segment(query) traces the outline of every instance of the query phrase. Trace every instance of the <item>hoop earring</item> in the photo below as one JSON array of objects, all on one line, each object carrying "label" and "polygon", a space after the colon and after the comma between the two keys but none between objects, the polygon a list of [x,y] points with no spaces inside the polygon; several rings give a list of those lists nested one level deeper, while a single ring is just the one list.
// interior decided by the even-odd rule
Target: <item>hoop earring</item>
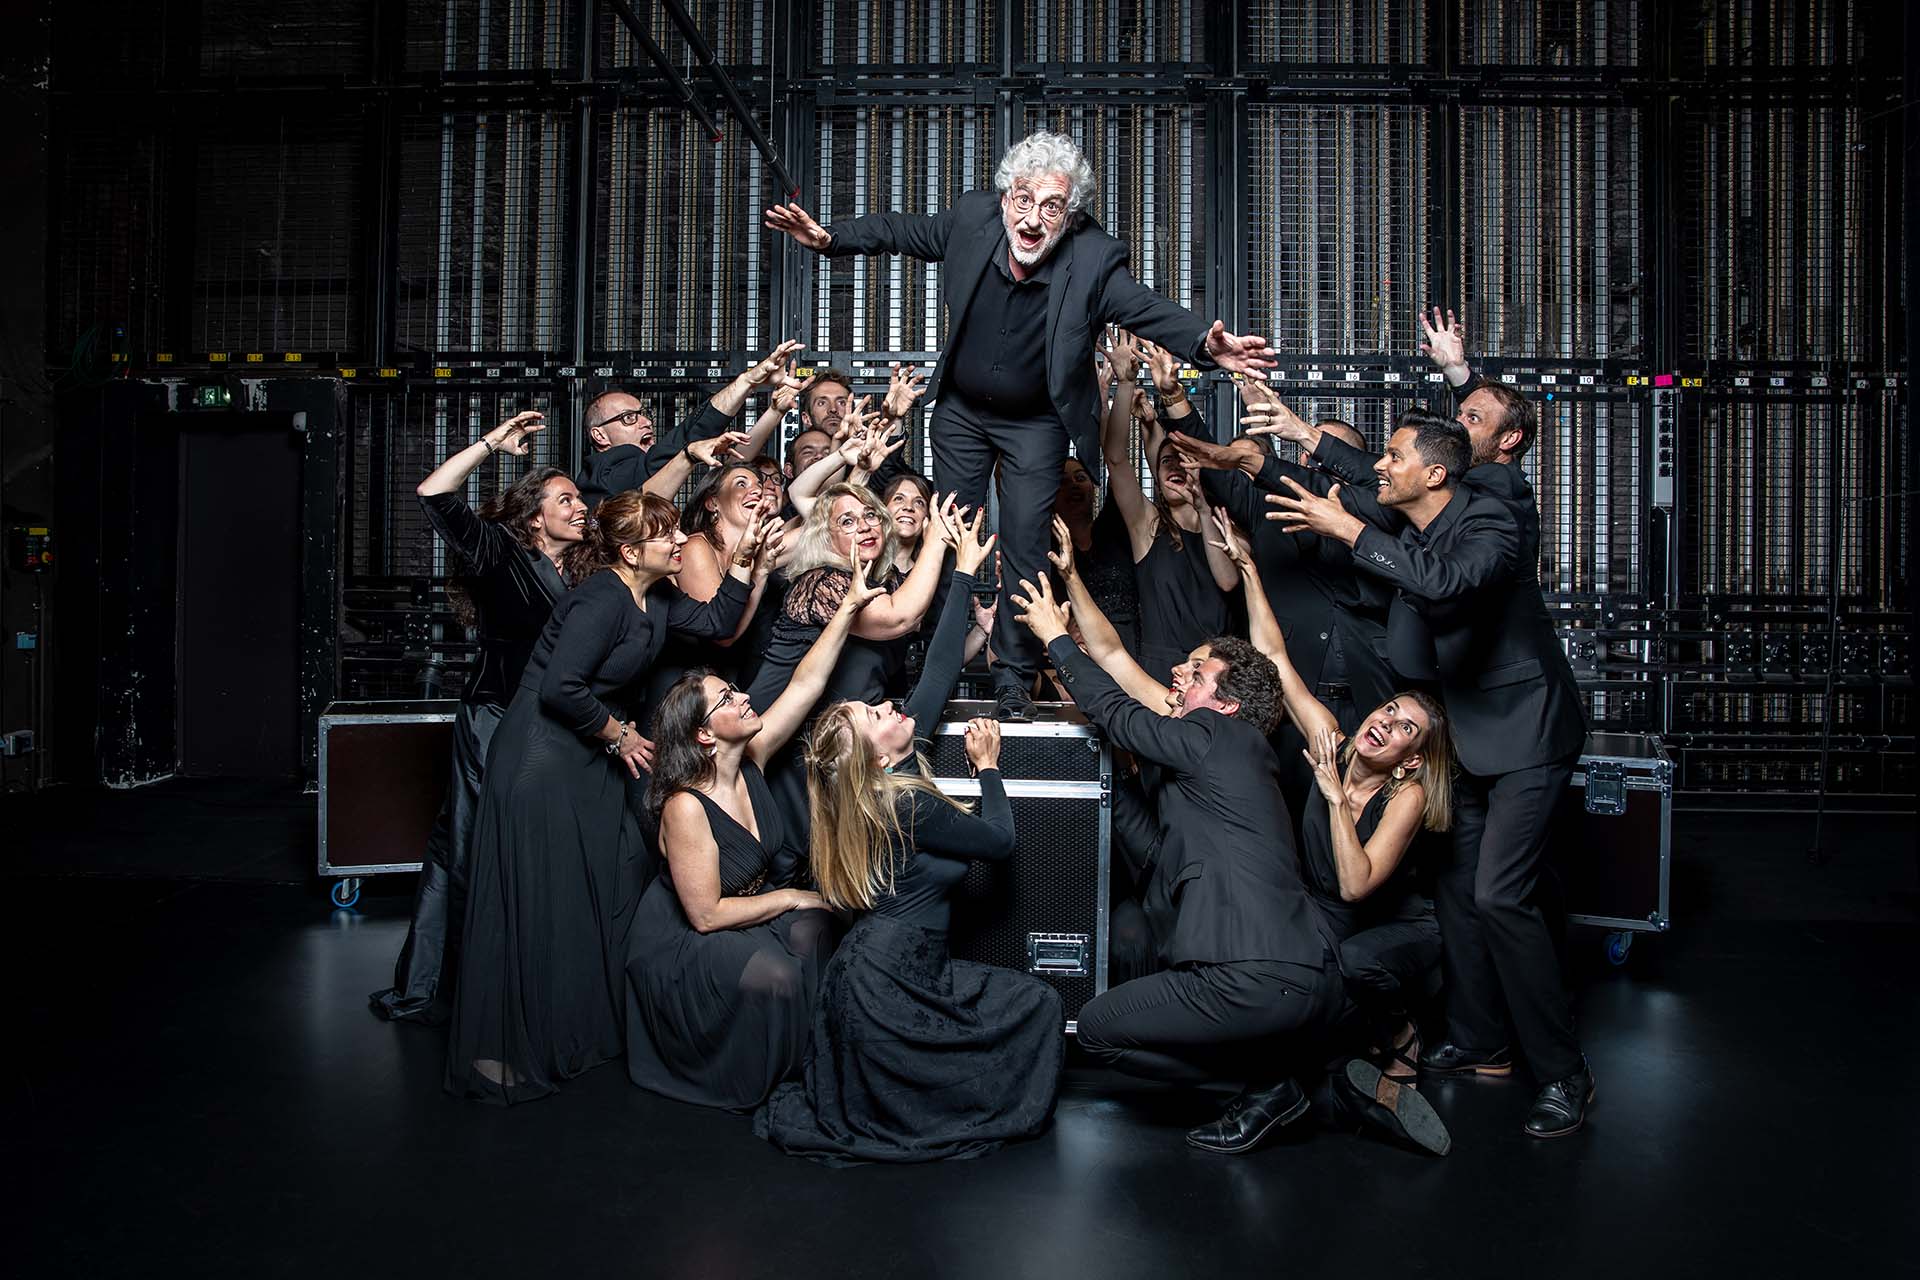
[{"label": "hoop earring", "polygon": [[1396,766],[1392,772],[1392,776],[1396,781],[1400,780],[1404,780],[1407,771],[1404,766]]}]

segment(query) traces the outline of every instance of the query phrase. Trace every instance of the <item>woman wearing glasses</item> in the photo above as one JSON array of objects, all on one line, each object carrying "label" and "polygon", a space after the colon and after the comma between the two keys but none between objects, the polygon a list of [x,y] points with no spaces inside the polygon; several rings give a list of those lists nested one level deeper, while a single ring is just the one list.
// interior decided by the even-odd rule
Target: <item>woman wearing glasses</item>
[{"label": "woman wearing glasses", "polygon": [[743,548],[711,602],[695,603],[674,588],[686,539],[671,503],[631,490],[603,501],[591,532],[568,562],[579,585],[559,601],[534,647],[491,748],[474,831],[463,959],[453,1012],[445,1084],[449,1091],[504,1105],[554,1093],[560,1082],[621,1054],[625,1046],[620,1016],[627,927],[639,895],[642,836],[625,800],[626,782],[650,762],[650,749],[634,725],[610,712],[607,701],[645,675],[670,631],[710,638],[731,634],[747,599],[759,544]]},{"label": "woman wearing glasses", "polygon": [[868,582],[870,567],[849,556],[849,583],[839,606],[776,701],[762,714],[743,690],[707,669],[688,672],[667,692],[653,724],[656,758],[647,800],[659,826],[665,872],[648,887],[629,932],[626,956],[626,1030],[629,1074],[636,1084],[679,1101],[735,1109],[755,1108],[798,1064],[810,1023],[812,1001],[830,944],[831,917],[818,893],[767,885],[771,852],[781,844],[785,823],[760,770],[797,730],[818,698],[861,610],[884,594]]},{"label": "woman wearing glasses", "polygon": [[[791,680],[794,670],[839,608],[851,582],[850,557],[872,567],[874,581],[889,592],[862,610],[822,692],[824,700],[874,701],[883,696],[887,672],[895,660],[894,643],[918,628],[936,592],[950,535],[944,520],[935,518],[909,573],[896,583],[888,571],[893,561],[895,541],[892,522],[877,497],[861,485],[833,484],[815,501],[801,528],[786,570],[790,585],[759,672],[750,689],[754,705],[770,706]],[[776,860],[774,883],[790,883],[804,868],[806,845],[806,805],[804,765],[796,746],[778,754],[767,774],[787,822],[787,838]]]}]

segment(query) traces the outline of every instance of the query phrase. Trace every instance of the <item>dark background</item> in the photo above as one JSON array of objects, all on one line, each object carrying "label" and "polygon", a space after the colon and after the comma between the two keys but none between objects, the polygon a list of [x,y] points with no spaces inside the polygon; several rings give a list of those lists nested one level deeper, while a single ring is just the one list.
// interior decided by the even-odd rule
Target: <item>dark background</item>
[{"label": "dark background", "polygon": [[[1065,4],[731,3],[689,6],[822,220],[885,207],[927,208],[988,181],[1004,145],[1041,123],[1076,135],[1100,173],[1095,217],[1131,242],[1140,278],[1198,311],[1272,337],[1297,407],[1354,419],[1371,437],[1427,376],[1413,316],[1423,303],[1458,303],[1477,364],[1538,392],[1546,425],[1529,465],[1542,500],[1542,573],[1599,726],[1663,733],[1689,801],[1805,807],[1821,783],[1856,808],[1912,805],[1912,452],[1907,416],[1907,18],[1902,6],[1810,0],[1771,6],[1527,0]],[[885,259],[820,270],[756,227],[779,187],[655,3],[635,6],[725,134],[714,146],[606,5],[586,0],[107,3],[9,6],[4,31],[9,196],[0,229],[21,267],[0,280],[6,523],[53,522],[62,559],[53,583],[6,572],[5,726],[39,729],[40,753],[5,763],[6,779],[138,782],[196,768],[178,693],[193,677],[191,580],[157,577],[183,479],[151,437],[218,432],[213,423],[153,427],[204,382],[225,384],[238,411],[307,416],[298,435],[301,520],[274,528],[249,579],[298,560],[298,636],[262,664],[298,671],[295,771],[311,769],[312,717],[329,698],[416,696],[433,670],[453,689],[470,651],[444,602],[444,558],[410,493],[436,461],[520,406],[549,412],[535,462],[577,460],[581,402],[608,382],[636,386],[662,419],[782,336],[863,374],[939,347],[938,271]],[[263,542],[269,531],[216,502],[209,537]],[[60,661],[35,716],[31,665],[51,650]],[[521,466],[497,461],[474,477],[480,500]],[[36,585],[49,585],[54,616],[36,623]],[[285,768],[279,747],[253,757],[258,772]],[[12,648],[15,631],[41,632],[35,654]]]}]

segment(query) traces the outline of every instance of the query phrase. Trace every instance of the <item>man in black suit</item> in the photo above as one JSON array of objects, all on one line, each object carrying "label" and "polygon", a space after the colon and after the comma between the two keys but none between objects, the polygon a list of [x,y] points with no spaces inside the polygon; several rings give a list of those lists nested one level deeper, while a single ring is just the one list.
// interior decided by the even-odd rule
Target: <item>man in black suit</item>
[{"label": "man in black suit", "polygon": [[1168,713],[1147,708],[1130,696],[1066,635],[1066,618],[1043,581],[1037,588],[1024,580],[1014,602],[1081,710],[1112,742],[1136,755],[1156,802],[1162,837],[1143,900],[1161,971],[1115,986],[1081,1009],[1077,1040],[1093,1057],[1127,1074],[1191,1085],[1237,1080],[1250,1084],[1219,1120],[1188,1133],[1190,1144],[1231,1154],[1250,1151],[1279,1128],[1303,1116],[1311,1105],[1285,1061],[1285,1042],[1326,1022],[1338,1011],[1342,987],[1333,944],[1302,883],[1275,756],[1264,738],[1279,715],[1279,678],[1271,661],[1239,637],[1215,637],[1204,656],[1175,668]]},{"label": "man in black suit", "polygon": [[[768,209],[765,225],[828,257],[895,252],[943,264],[943,295],[950,319],[948,343],[927,387],[935,401],[930,434],[936,484],[970,507],[985,503],[989,478],[998,466],[1003,582],[1037,578],[1044,571],[1052,504],[1070,439],[1081,462],[1096,470],[1100,459],[1094,340],[1111,323],[1141,334],[1196,365],[1248,371],[1273,365],[1265,339],[1228,334],[1219,321],[1210,326],[1134,281],[1127,267],[1128,249],[1084,213],[1094,185],[1092,169],[1071,139],[1041,131],[1014,145],[997,169],[994,192],[973,192],[932,216],[881,212],[824,228],[796,204]],[[1038,655],[1029,635],[1002,609],[998,614],[992,643],[999,715],[1006,720],[1030,718]]]},{"label": "man in black suit", "polygon": [[[1578,1043],[1548,926],[1536,900],[1551,815],[1586,739],[1577,688],[1538,588],[1538,513],[1518,462],[1538,428],[1523,397],[1504,387],[1483,394],[1517,400],[1528,412],[1484,423],[1479,434],[1422,409],[1404,412],[1385,454],[1370,465],[1376,493],[1336,486],[1323,498],[1274,470],[1263,483],[1285,491],[1269,500],[1284,528],[1306,529],[1349,545],[1355,563],[1399,590],[1389,622],[1389,651],[1402,671],[1430,661],[1443,691],[1463,772],[1455,791],[1452,863],[1436,884],[1448,991],[1448,1039],[1422,1065],[1435,1074],[1505,1075],[1512,1071],[1501,1008],[1502,993],[1521,1050],[1541,1088],[1524,1126],[1532,1137],[1558,1137],[1580,1129],[1593,1094],[1593,1076]],[[1278,433],[1307,447],[1331,472],[1355,478],[1364,455],[1287,415]],[[1462,401],[1463,418],[1482,391]]]}]

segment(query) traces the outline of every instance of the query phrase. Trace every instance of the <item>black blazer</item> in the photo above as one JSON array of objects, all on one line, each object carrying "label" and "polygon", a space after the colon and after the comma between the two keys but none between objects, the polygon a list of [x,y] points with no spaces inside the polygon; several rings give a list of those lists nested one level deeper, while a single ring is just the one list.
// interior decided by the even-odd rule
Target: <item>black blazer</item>
[{"label": "black blazer", "polygon": [[[1060,421],[1074,443],[1077,455],[1098,480],[1101,462],[1098,434],[1098,388],[1092,359],[1095,336],[1108,324],[1120,324],[1201,368],[1214,367],[1203,346],[1209,324],[1136,282],[1128,269],[1129,248],[1082,214],[1053,250],[1047,328],[1048,389]],[[831,225],[827,257],[895,253],[943,263],[943,294],[949,317],[949,349],[960,332],[981,280],[1007,245],[998,192],[968,192],[947,209],[929,216],[882,212]],[[928,383],[927,400],[938,400],[947,368],[944,352]]]},{"label": "black blazer", "polygon": [[1340,492],[1347,509],[1368,523],[1351,552],[1356,565],[1395,585],[1401,597],[1389,620],[1389,649],[1396,653],[1409,646],[1405,632],[1423,623],[1427,637],[1462,768],[1477,775],[1496,775],[1555,762],[1577,753],[1585,745],[1586,727],[1570,665],[1544,604],[1538,581],[1538,514],[1532,491],[1518,466],[1495,463],[1473,467],[1455,488],[1449,505],[1421,532],[1375,499],[1371,456],[1324,434],[1314,456],[1328,469],[1351,480]]},{"label": "black blazer", "polygon": [[1086,717],[1115,743],[1139,757],[1158,811],[1163,841],[1149,873],[1143,904],[1164,966],[1273,959],[1323,969],[1334,945],[1301,879],[1292,819],[1282,794],[1278,762],[1262,733],[1251,724],[1205,709],[1175,719],[1149,710],[1126,693],[1064,635],[1048,646],[1048,656]]}]

